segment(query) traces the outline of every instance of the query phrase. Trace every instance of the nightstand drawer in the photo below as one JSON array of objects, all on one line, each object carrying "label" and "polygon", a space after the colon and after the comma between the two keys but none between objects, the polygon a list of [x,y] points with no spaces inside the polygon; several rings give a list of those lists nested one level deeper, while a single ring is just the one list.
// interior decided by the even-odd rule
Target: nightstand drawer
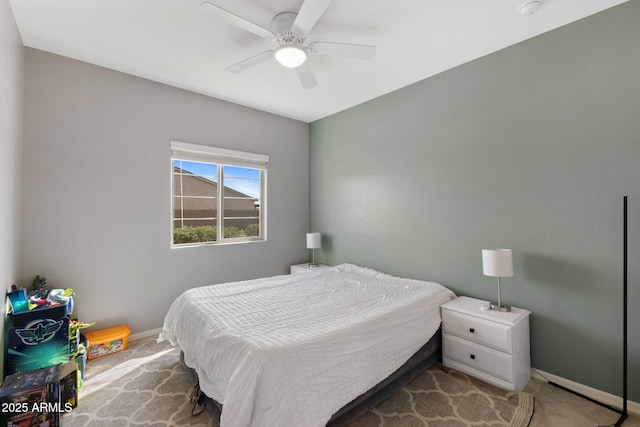
[{"label": "nightstand drawer", "polygon": [[451,335],[443,334],[443,358],[450,359],[484,372],[508,382],[512,382],[512,356],[460,339]]},{"label": "nightstand drawer", "polygon": [[511,354],[512,352],[512,345],[511,328],[506,325],[459,313],[446,310],[442,310],[443,328],[443,332],[452,334],[496,349]]}]

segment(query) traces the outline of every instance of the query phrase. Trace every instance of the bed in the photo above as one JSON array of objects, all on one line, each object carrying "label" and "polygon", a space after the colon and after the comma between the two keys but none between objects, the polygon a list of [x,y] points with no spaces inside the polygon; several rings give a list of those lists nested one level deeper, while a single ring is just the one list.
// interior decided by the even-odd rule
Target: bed
[{"label": "bed", "polygon": [[362,406],[372,393],[404,380],[410,369],[425,368],[439,353],[440,305],[455,296],[451,291],[437,283],[399,278],[348,263],[304,274],[286,275],[189,289],[176,299],[167,313],[160,338],[180,347],[184,364],[195,373],[202,391],[218,405],[221,427],[321,426],[343,422],[356,406]]}]

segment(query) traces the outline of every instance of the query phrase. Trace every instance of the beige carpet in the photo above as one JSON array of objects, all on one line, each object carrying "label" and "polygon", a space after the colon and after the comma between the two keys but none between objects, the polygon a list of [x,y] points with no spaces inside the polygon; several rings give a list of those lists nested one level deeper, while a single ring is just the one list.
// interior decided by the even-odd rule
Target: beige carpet
[{"label": "beige carpet", "polygon": [[179,352],[166,343],[156,343],[154,339],[146,339],[132,343],[126,351],[121,352],[88,361],[84,386],[80,392],[79,405],[73,412],[62,415],[61,420],[62,427],[84,426],[89,427],[116,427],[139,426],[168,427],[191,426],[217,426],[204,414],[195,418],[191,416],[191,408],[188,402],[191,386],[179,362]]},{"label": "beige carpet", "polygon": [[523,427],[528,426],[534,411],[534,397],[528,393],[510,392],[494,387],[454,370],[437,365],[431,368],[357,420],[351,427],[414,427],[425,427],[504,426]]},{"label": "beige carpet", "polygon": [[[216,426],[207,411],[196,417],[192,417],[189,396],[192,388],[179,362],[179,352],[164,343],[156,343],[154,339],[145,339],[132,344],[126,351],[96,359],[88,362],[85,385],[81,391],[79,408],[63,416],[61,420],[62,427],[141,426],[165,427],[192,426]],[[439,365],[426,372],[355,422],[351,427],[471,426],[527,426],[533,411],[533,396],[527,393],[508,393],[492,387],[454,371],[448,373]]]}]

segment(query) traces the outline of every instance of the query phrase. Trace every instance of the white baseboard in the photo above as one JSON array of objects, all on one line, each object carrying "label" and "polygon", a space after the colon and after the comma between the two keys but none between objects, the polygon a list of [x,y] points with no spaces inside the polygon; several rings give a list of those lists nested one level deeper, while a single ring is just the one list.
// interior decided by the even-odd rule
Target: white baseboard
[{"label": "white baseboard", "polygon": [[162,328],[157,328],[152,330],[144,331],[142,332],[129,335],[128,341],[130,342],[139,340],[155,336],[156,337],[162,332]]},{"label": "white baseboard", "polygon": [[[622,397],[601,391],[572,381],[541,370],[532,368],[531,373],[531,377],[545,382],[553,382],[561,386],[602,403],[613,407],[621,409],[623,405],[623,401]],[[627,401],[627,411],[636,415],[640,415],[640,403],[631,401]]]}]

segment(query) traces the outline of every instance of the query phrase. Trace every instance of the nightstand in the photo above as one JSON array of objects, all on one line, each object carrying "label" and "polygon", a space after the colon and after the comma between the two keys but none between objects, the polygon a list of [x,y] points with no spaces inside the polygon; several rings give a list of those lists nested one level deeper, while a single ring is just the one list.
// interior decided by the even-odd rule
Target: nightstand
[{"label": "nightstand", "polygon": [[290,274],[297,274],[306,273],[319,270],[319,269],[328,268],[328,266],[327,265],[319,264],[318,266],[312,267],[307,263],[302,263],[304,264],[291,265],[290,268]]},{"label": "nightstand", "polygon": [[460,297],[441,305],[443,340],[443,365],[464,372],[493,385],[512,391],[521,391],[530,380],[531,369],[530,364],[529,311],[513,307],[510,312],[498,312],[482,309],[489,302],[467,297]]}]

